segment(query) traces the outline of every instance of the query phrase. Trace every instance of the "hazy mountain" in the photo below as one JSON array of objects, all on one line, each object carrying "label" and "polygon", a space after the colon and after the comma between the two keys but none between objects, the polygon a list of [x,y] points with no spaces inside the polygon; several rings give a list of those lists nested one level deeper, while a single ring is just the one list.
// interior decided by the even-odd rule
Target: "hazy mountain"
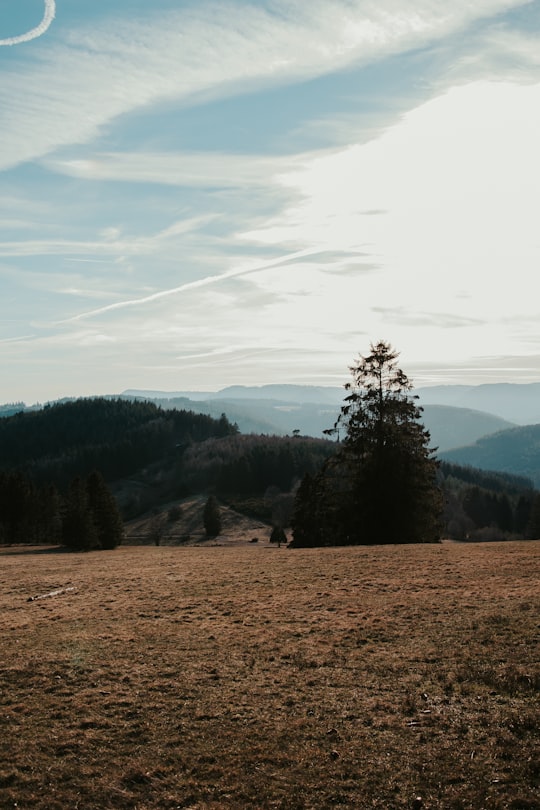
[{"label": "hazy mountain", "polygon": [[[260,389],[250,389],[240,386],[235,386],[216,393],[216,398],[198,400],[185,397],[179,398],[150,397],[150,392],[138,392],[138,396],[145,396],[164,408],[190,409],[218,418],[224,412],[230,421],[236,423],[242,433],[291,434],[297,430],[303,435],[322,437],[324,431],[332,427],[338,417],[344,392],[340,389],[323,389],[300,386],[264,386]],[[511,423],[490,414],[468,409],[437,405],[425,405],[422,419],[431,434],[433,446],[443,450],[470,444],[482,436],[515,426]],[[262,391],[269,393],[286,393],[291,395],[290,400],[262,398]],[[326,401],[318,401],[314,399],[321,390],[325,393]],[[253,390],[260,394],[255,398],[248,398],[245,394]],[[240,393],[240,397],[232,398],[232,393]],[[305,392],[306,400],[299,399]]]},{"label": "hazy mountain", "polygon": [[124,396],[146,397],[152,399],[159,398],[163,399],[186,398],[196,401],[221,400],[276,400],[287,403],[310,403],[340,405],[346,393],[342,387],[335,387],[283,384],[269,384],[260,386],[253,386],[233,385],[214,392],[210,391],[201,392],[197,391],[169,392],[133,389],[129,389],[123,392]]},{"label": "hazy mountain", "polygon": [[[412,392],[418,396],[421,405],[443,405],[468,409],[491,414],[511,423],[524,425],[540,423],[540,383],[520,384],[510,384],[503,383],[474,386],[462,385],[449,385],[417,388]],[[339,407],[345,395],[343,387],[308,386],[298,385],[274,385],[257,386],[231,386],[215,392],[163,392],[132,389],[124,392],[124,395],[160,399],[183,397],[197,401],[222,400],[278,400],[283,403],[330,405]]]},{"label": "hazy mountain", "polygon": [[440,452],[465,445],[470,445],[480,438],[496,432],[514,427],[512,423],[491,414],[471,409],[439,405],[423,405],[423,423],[430,432],[432,441],[432,446],[437,447]]},{"label": "hazy mountain", "polygon": [[339,404],[333,405],[325,403],[288,401],[276,399],[210,398],[203,400],[189,399],[185,397],[167,399],[155,397],[148,399],[163,408],[189,409],[199,413],[205,413],[217,419],[224,412],[230,421],[237,424],[242,433],[257,433],[283,435],[290,434],[297,430],[303,435],[321,437],[326,429],[332,427],[340,410]]},{"label": "hazy mountain", "polygon": [[415,390],[422,405],[437,404],[473,409],[487,412],[521,425],[534,424],[540,423],[540,383],[520,384],[487,384],[476,386],[453,385],[419,388]]},{"label": "hazy mountain", "polygon": [[442,458],[456,464],[473,466],[485,470],[501,471],[527,477],[533,480],[535,486],[540,487],[540,424],[514,428],[500,432],[478,439],[474,444],[439,453]]}]

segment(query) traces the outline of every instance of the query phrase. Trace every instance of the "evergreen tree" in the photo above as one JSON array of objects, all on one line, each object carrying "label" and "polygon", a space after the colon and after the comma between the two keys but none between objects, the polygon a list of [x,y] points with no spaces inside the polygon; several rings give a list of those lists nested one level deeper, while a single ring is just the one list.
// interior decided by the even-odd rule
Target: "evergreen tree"
[{"label": "evergreen tree", "polygon": [[220,534],[222,526],[221,521],[221,514],[218,502],[215,496],[211,495],[206,502],[203,513],[203,522],[206,534],[209,537],[214,537]]},{"label": "evergreen tree", "polygon": [[[442,496],[437,483],[437,463],[429,447],[430,435],[420,422],[421,412],[410,393],[412,386],[405,374],[397,366],[397,352],[387,343],[381,341],[371,347],[371,355],[360,358],[350,369],[353,380],[345,386],[347,393],[340,415],[331,432],[345,431],[345,437],[339,450],[325,465],[310,493],[299,491],[299,500],[294,519],[294,545],[394,543],[431,542],[438,540],[442,510]],[[306,542],[309,531],[315,533],[312,542]],[[309,513],[308,521],[301,519]]]},{"label": "evergreen tree", "polygon": [[89,475],[86,484],[89,508],[92,514],[97,533],[98,546],[103,549],[114,549],[121,543],[123,534],[123,523],[115,500],[108,488],[101,473],[95,471]]},{"label": "evergreen tree", "polygon": [[66,499],[62,527],[62,544],[74,550],[90,550],[99,547],[98,533],[90,507],[86,484],[80,477],[76,477],[71,484]]},{"label": "evergreen tree", "polygon": [[497,525],[503,532],[511,532],[514,525],[514,517],[510,501],[506,493],[497,495],[495,507]]},{"label": "evergreen tree", "polygon": [[295,548],[302,547],[311,547],[324,545],[321,529],[323,523],[321,513],[321,504],[323,473],[319,473],[315,477],[307,472],[301,482],[296,495],[291,523],[293,530],[293,540],[290,546]]},{"label": "evergreen tree", "polygon": [[526,532],[527,539],[540,539],[540,493],[537,493],[534,498],[532,503],[529,520]]},{"label": "evergreen tree", "polygon": [[58,491],[54,485],[40,489],[35,502],[39,511],[39,521],[36,521],[39,532],[39,542],[56,544],[61,542],[62,522],[62,516],[61,512],[62,500]]},{"label": "evergreen tree", "polygon": [[466,489],[463,500],[463,507],[465,512],[472,521],[476,528],[481,528],[489,526],[492,521],[493,516],[490,508],[489,499],[489,494],[485,489],[476,486]]},{"label": "evergreen tree", "polygon": [[526,531],[530,517],[531,512],[532,500],[530,496],[521,495],[517,502],[514,514],[514,529],[517,533],[522,534]]}]

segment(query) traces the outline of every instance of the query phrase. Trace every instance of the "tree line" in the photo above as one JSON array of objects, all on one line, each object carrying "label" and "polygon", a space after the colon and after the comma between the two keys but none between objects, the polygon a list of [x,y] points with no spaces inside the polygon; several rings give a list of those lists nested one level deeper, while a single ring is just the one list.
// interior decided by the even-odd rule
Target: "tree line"
[{"label": "tree line", "polygon": [[85,478],[75,477],[66,492],[62,493],[53,485],[37,485],[19,471],[0,472],[0,544],[59,544],[73,550],[113,549],[121,542],[123,533],[123,522],[116,502],[99,471],[94,471]]},{"label": "tree line", "polygon": [[324,461],[335,453],[335,444],[327,440],[308,437],[288,437],[249,435],[233,435],[225,438],[208,440],[202,443],[188,447],[183,455],[178,467],[178,475],[191,492],[210,490],[221,496],[240,495],[247,496],[260,495],[271,485],[287,493],[307,473],[315,473]]},{"label": "tree line", "polygon": [[531,538],[540,537],[540,527],[535,516],[540,507],[539,494],[528,479],[503,473],[491,473],[442,461],[440,465],[440,474],[445,496],[444,523],[445,536],[457,540],[496,540],[514,537]]}]

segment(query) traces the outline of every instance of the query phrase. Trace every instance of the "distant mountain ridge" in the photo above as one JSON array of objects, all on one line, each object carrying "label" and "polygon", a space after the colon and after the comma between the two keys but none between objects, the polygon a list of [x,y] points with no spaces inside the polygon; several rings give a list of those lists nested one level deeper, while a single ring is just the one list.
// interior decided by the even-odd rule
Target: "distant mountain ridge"
[{"label": "distant mountain ridge", "polygon": [[219,400],[278,400],[283,402],[340,404],[344,397],[344,389],[340,387],[317,386],[290,384],[269,384],[258,386],[232,385],[216,391],[181,391],[169,392],[141,389],[129,389],[123,392],[121,396],[131,396],[155,398],[187,398],[194,401]]},{"label": "distant mountain ridge", "polygon": [[488,413],[467,408],[425,404],[423,408],[422,421],[430,433],[433,445],[440,452],[463,446],[472,444],[484,436],[514,428],[515,424]]},{"label": "distant mountain ridge", "polygon": [[[412,390],[423,410],[423,422],[431,435],[431,443],[440,458],[459,464],[469,465],[482,469],[524,475],[540,487],[540,451],[535,451],[536,433],[533,425],[521,426],[520,420],[528,416],[540,423],[540,384],[499,384],[478,386],[440,386]],[[184,396],[181,402],[160,391],[162,397],[152,400],[163,407],[185,407],[217,417],[224,411],[230,421],[236,422],[242,432],[289,433],[298,430],[305,435],[319,436],[336,421],[346,391],[340,388],[286,385],[253,387],[233,386],[217,392],[205,392],[200,400]],[[143,398],[157,392],[131,391],[123,394]],[[463,405],[471,402],[485,405],[485,411]],[[500,414],[508,414],[512,419]]]},{"label": "distant mountain ridge", "polygon": [[421,405],[434,404],[468,408],[487,412],[521,425],[536,424],[540,423],[540,383],[516,384],[500,383],[498,384],[485,384],[477,386],[455,385],[427,387],[415,389],[415,393],[419,396],[419,400]]},{"label": "distant mountain ridge", "polygon": [[[321,437],[325,431],[333,426],[338,416],[345,392],[341,389],[323,389],[326,398],[323,402],[316,399],[321,389],[301,386],[262,386],[259,390],[235,386],[208,396],[202,400],[190,399],[186,396],[169,398],[163,391],[159,397],[151,397],[158,392],[126,391],[122,396],[138,399],[147,399],[164,408],[185,408],[204,413],[217,418],[223,413],[245,433],[253,432],[282,434],[290,434],[297,430],[304,435]],[[516,426],[515,424],[488,413],[462,408],[440,405],[425,405],[423,415],[423,422],[430,432],[433,446],[445,450],[473,443],[482,436]],[[290,399],[263,398],[263,394],[286,393],[290,395]],[[253,390],[259,395],[254,398],[247,397]],[[243,394],[227,398],[228,394]],[[299,399],[307,392],[305,400]]]},{"label": "distant mountain ridge", "polygon": [[[536,424],[540,423],[540,382],[523,384],[499,383],[473,386],[465,385],[444,385],[416,388],[411,392],[418,397],[420,405],[442,405],[479,411],[490,414],[517,425]],[[271,384],[259,386],[233,385],[217,391],[183,391],[171,392],[131,389],[124,391],[122,395],[129,396],[165,399],[183,397],[195,401],[220,400],[278,400],[284,403],[316,403],[339,406],[343,400],[345,392],[343,387],[318,386],[287,384]]]}]

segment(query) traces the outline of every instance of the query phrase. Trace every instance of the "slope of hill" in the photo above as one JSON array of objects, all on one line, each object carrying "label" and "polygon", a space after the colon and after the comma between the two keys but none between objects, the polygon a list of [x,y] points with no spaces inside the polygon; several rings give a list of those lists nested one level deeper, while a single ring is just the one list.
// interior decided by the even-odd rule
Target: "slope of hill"
[{"label": "slope of hill", "polygon": [[91,398],[55,404],[36,411],[18,413],[0,420],[0,469],[22,469],[36,481],[64,486],[75,476],[86,476],[94,469],[100,469],[107,480],[131,474],[145,465],[176,451],[194,441],[201,441],[213,437],[222,437],[235,433],[235,429],[224,417],[216,421],[207,415],[175,410],[163,411],[151,402],[131,402],[119,399]]},{"label": "slope of hill", "polygon": [[461,465],[470,465],[481,469],[506,472],[530,478],[534,483],[536,487],[540,487],[540,424],[517,427],[478,439],[474,444],[439,453],[442,459]]},{"label": "slope of hill", "polygon": [[259,543],[268,545],[272,526],[255,518],[246,516],[225,505],[220,506],[222,530],[219,536],[210,539],[204,534],[203,513],[207,496],[195,495],[170,504],[162,504],[159,510],[155,509],[125,523],[126,540],[128,544],[134,544],[185,545],[203,544],[216,545],[232,545],[253,543],[254,539]]}]

